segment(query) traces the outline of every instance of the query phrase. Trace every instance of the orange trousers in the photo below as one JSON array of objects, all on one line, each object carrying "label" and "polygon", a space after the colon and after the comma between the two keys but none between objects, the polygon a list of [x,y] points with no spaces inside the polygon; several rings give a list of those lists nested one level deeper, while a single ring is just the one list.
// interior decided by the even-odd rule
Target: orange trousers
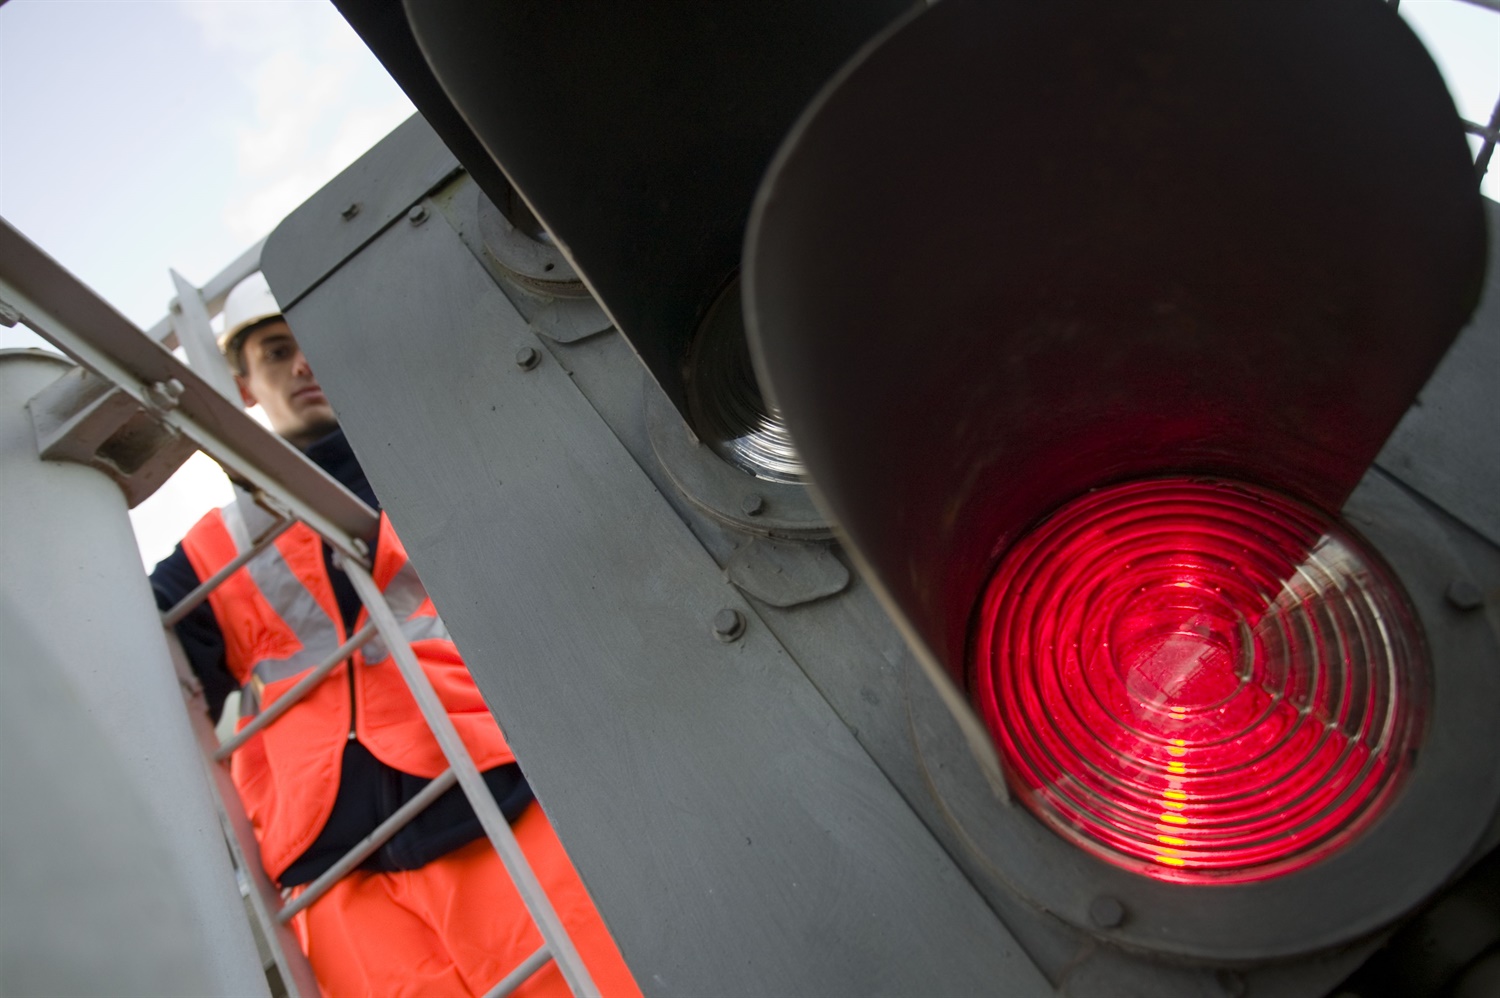
[{"label": "orange trousers", "polygon": [[[391,873],[353,872],[293,921],[323,991],[328,998],[352,996],[482,996],[543,942],[489,839],[479,839],[417,870]],[[638,998],[640,992],[541,808],[534,802],[511,827],[602,995]],[[520,998],[539,998],[571,994],[554,962],[548,963],[513,993]]]}]

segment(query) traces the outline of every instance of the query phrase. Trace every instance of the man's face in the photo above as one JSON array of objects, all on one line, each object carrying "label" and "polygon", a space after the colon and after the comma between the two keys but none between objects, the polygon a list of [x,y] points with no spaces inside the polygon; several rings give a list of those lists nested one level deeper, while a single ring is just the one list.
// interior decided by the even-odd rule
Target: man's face
[{"label": "man's face", "polygon": [[337,427],[337,418],[312,373],[306,359],[284,320],[276,319],[268,322],[250,332],[243,342],[242,355],[245,374],[235,376],[246,406],[260,404],[275,432],[302,450]]}]

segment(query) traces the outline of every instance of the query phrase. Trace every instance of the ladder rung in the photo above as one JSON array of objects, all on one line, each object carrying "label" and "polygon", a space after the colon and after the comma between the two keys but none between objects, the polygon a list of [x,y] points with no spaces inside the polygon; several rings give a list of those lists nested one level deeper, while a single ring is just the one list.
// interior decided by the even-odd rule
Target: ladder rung
[{"label": "ladder rung", "polygon": [[552,958],[545,942],[539,948],[524,960],[489,991],[483,998],[506,998],[517,988],[531,977]]},{"label": "ladder rung", "polygon": [[209,579],[201,583],[179,602],[162,615],[163,626],[173,627],[200,604],[220,585],[273,542],[283,533],[298,521],[289,517],[281,520],[268,530],[245,551],[239,553]]},{"label": "ladder rung", "polygon": [[368,623],[330,654],[328,658],[259,714],[247,725],[221,744],[214,754],[214,761],[223,761],[253,736],[263,730],[293,706],[324,679],[338,664],[375,636],[377,629],[373,623]]},{"label": "ladder rung", "polygon": [[372,854],[422,811],[457,782],[456,773],[450,768],[432,781],[306,888],[303,892],[283,906],[276,919],[283,924],[319,899],[330,888]]}]

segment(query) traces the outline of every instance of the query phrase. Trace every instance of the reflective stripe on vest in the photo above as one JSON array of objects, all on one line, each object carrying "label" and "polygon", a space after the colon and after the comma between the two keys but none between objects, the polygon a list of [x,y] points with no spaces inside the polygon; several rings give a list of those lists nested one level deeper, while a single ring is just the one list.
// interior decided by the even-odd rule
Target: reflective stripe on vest
[{"label": "reflective stripe on vest", "polygon": [[[351,733],[380,763],[413,776],[432,780],[449,765],[387,649],[367,644],[275,722],[231,757],[230,771],[260,842],[263,866],[275,879],[314,841],[328,820],[340,789],[341,764]],[[241,724],[337,651],[346,634],[322,541],[307,524],[298,523],[231,576],[208,598],[225,640],[225,663],[243,689]],[[396,615],[418,661],[480,770],[515,760],[438,616],[387,517],[382,513],[372,577]],[[209,578],[274,524],[274,517],[243,494],[233,505],[207,515],[184,537],[183,548],[200,580]],[[355,626],[364,624],[369,615],[362,611]]]},{"label": "reflective stripe on vest", "polygon": [[[246,567],[259,590],[300,641],[302,648],[286,658],[266,658],[256,661],[242,689],[241,716],[252,717],[260,710],[261,692],[267,684],[293,677],[324,662],[338,647],[341,639],[338,628],[315,597],[292,570],[274,544],[252,559]],[[427,640],[452,640],[440,617],[433,615],[412,617],[429,598],[410,560],[404,562],[383,593],[408,642]],[[233,503],[220,511],[238,552],[252,546],[253,538],[273,526],[274,520],[242,492]],[[378,634],[363,646],[365,663],[372,665],[383,662],[390,654]],[[250,520],[262,520],[252,527]]]}]

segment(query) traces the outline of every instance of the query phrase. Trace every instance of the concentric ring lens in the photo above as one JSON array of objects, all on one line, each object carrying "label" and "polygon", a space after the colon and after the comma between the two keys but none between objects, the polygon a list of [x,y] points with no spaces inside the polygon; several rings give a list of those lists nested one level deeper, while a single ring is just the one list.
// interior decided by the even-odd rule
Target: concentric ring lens
[{"label": "concentric ring lens", "polygon": [[1305,866],[1334,851],[1378,815],[1405,769],[1426,709],[1427,667],[1413,615],[1393,578],[1353,537],[1324,515],[1264,489],[1219,482],[1166,478],[1097,490],[1063,507],[1006,553],[980,604],[969,687],[1021,798],[1031,811],[1063,836],[1112,863],[1170,882],[1221,883],[1262,879]]}]

